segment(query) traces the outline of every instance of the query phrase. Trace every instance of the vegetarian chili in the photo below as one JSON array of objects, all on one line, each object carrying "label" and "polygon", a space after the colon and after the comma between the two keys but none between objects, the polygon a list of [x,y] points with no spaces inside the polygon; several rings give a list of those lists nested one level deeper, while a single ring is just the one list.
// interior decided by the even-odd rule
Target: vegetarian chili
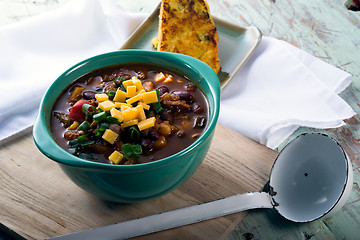
[{"label": "vegetarian chili", "polygon": [[174,154],[191,145],[202,133],[207,126],[209,111],[206,97],[198,87],[185,76],[181,76],[177,74],[158,67],[143,65],[123,65],[103,68],[89,73],[77,79],[64,90],[57,100],[53,108],[51,122],[51,128],[54,138],[60,146],[74,155],[88,160],[111,164],[122,164],[126,165],[143,163],[158,160]]}]

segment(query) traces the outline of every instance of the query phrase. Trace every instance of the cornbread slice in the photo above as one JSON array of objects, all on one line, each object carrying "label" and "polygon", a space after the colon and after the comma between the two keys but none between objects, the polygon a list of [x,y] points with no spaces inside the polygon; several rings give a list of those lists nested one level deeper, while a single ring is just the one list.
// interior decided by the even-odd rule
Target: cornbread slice
[{"label": "cornbread slice", "polygon": [[173,52],[185,54],[196,58],[206,63],[217,73],[220,71],[220,60],[218,57],[218,35],[216,27],[209,11],[209,7],[205,0],[162,0],[160,11],[157,50],[160,51]]}]

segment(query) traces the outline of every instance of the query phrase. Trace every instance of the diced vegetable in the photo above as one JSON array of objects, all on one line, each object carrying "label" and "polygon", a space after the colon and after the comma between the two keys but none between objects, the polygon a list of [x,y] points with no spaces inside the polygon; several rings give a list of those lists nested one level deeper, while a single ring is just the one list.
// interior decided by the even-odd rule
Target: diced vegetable
[{"label": "diced vegetable", "polygon": [[106,119],[106,112],[101,112],[99,113],[98,113],[94,115],[93,116],[93,120],[96,122],[100,122]]},{"label": "diced vegetable", "polygon": [[87,116],[91,116],[96,110],[96,108],[92,105],[88,104],[84,103],[86,104],[83,104],[82,109],[83,113]]},{"label": "diced vegetable", "polygon": [[138,94],[134,96],[133,97],[126,100],[126,102],[127,104],[131,104],[141,100],[142,99],[142,95],[140,94]]},{"label": "diced vegetable", "polygon": [[165,80],[166,76],[161,72],[160,73],[159,72],[155,78],[155,81],[158,82]]},{"label": "diced vegetable", "polygon": [[111,116],[115,118],[120,122],[122,122],[124,119],[122,112],[114,108],[110,110]]},{"label": "diced vegetable", "polygon": [[111,144],[115,144],[114,143],[116,140],[118,136],[118,134],[109,129],[106,129],[103,135],[102,134],[102,138]]},{"label": "diced vegetable", "polygon": [[82,95],[82,91],[84,90],[84,87],[79,86],[75,86],[72,91],[70,96],[68,102],[72,102],[72,103],[76,102],[80,99]]},{"label": "diced vegetable", "polygon": [[121,127],[124,128],[135,125],[138,123],[138,119],[135,119],[128,121],[121,124]]},{"label": "diced vegetable", "polygon": [[141,131],[148,128],[153,127],[155,124],[155,119],[156,121],[155,117],[151,117],[151,118],[146,119],[138,123],[137,124],[140,131]]},{"label": "diced vegetable", "polygon": [[138,105],[137,107],[136,105],[136,109],[138,109],[138,117],[139,121],[142,121],[146,119],[146,115],[144,111],[144,109],[142,105]]},{"label": "diced vegetable", "polygon": [[107,116],[106,118],[106,122],[107,121],[111,123],[119,123],[119,120],[116,118],[111,116]]},{"label": "diced vegetable", "polygon": [[133,81],[131,79],[129,80],[123,81],[122,83],[125,88],[126,90],[128,86],[130,86],[134,85]]},{"label": "diced vegetable", "polygon": [[127,89],[126,95],[127,94],[126,96],[129,98],[134,97],[136,94],[136,86],[134,85],[130,85],[132,86],[129,86],[125,89]]},{"label": "diced vegetable", "polygon": [[169,83],[173,82],[173,76],[172,75],[168,75],[164,81],[164,83]]},{"label": "diced vegetable", "polygon": [[129,133],[129,135],[131,139],[132,140],[136,142],[137,141],[140,139],[140,133],[139,129],[135,126],[131,126],[128,131]]},{"label": "diced vegetable", "polygon": [[132,120],[137,118],[138,116],[139,110],[136,108],[129,108],[123,111],[122,112],[122,113],[124,119],[123,120],[124,122]]},{"label": "diced vegetable", "polygon": [[79,125],[78,129],[79,127],[79,130],[86,131],[90,128],[90,123],[88,121],[84,121]]},{"label": "diced vegetable", "polygon": [[95,98],[100,102],[101,102],[105,101],[109,99],[108,95],[104,93],[100,93],[102,94],[95,94]]},{"label": "diced vegetable", "polygon": [[146,104],[155,103],[153,102],[158,102],[158,99],[156,91],[152,91],[144,93],[142,95],[143,102]]},{"label": "diced vegetable", "polygon": [[139,79],[135,78],[132,78],[132,80],[137,89],[137,91],[139,91],[143,89],[142,83]]},{"label": "diced vegetable", "polygon": [[126,93],[123,91],[119,89],[116,91],[116,93],[113,99],[115,102],[123,102],[121,103],[125,102],[126,97]]},{"label": "diced vegetable", "polygon": [[[158,101],[153,103],[152,104],[153,108],[156,113],[159,113],[163,111],[163,109],[160,102]],[[159,91],[160,90],[156,89],[152,92],[155,92],[157,96],[157,99],[161,98],[159,96]]]},{"label": "diced vegetable", "polygon": [[115,104],[109,100],[105,100],[107,101],[104,101],[100,103],[99,104],[99,108],[104,111],[108,111],[115,107]]},{"label": "diced vegetable", "polygon": [[104,132],[105,130],[109,128],[110,123],[108,122],[102,122],[101,124],[100,122],[99,129]]},{"label": "diced vegetable", "polygon": [[80,124],[78,121],[74,121],[69,127],[68,130],[73,130],[77,128]]},{"label": "diced vegetable", "polygon": [[94,106],[93,104],[88,101],[84,100],[78,100],[71,109],[69,115],[70,118],[74,120],[79,122],[83,122],[85,119],[85,115],[82,110],[82,106],[85,104],[88,104]]},{"label": "diced vegetable", "polygon": [[140,105],[142,105],[143,109],[148,110],[150,109],[150,105],[143,103],[144,102],[139,102]]},{"label": "diced vegetable", "polygon": [[109,157],[108,159],[115,164],[119,164],[119,162],[123,159],[124,155],[118,151],[115,150]]}]

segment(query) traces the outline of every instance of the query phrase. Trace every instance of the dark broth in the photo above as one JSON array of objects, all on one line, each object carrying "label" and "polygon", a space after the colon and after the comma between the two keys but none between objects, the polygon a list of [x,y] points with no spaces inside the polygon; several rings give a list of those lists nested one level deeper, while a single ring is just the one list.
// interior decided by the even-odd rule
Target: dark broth
[{"label": "dark broth", "polygon": [[[121,152],[123,144],[141,145],[142,151],[139,158],[125,158],[118,164],[138,164],[161,159],[174,154],[184,149],[193,143],[203,132],[208,122],[209,110],[207,100],[201,90],[187,78],[161,68],[144,65],[123,65],[109,67],[96,70],[77,79],[64,90],[53,107],[51,121],[51,130],[56,141],[62,148],[82,158],[103,163],[114,164],[108,158],[110,154],[116,150]],[[158,114],[154,109],[153,104],[148,104],[151,108],[145,111],[147,118],[152,117],[156,119],[154,126],[140,131],[139,139],[130,137],[129,127],[120,127],[121,123],[111,123],[111,129],[119,133],[113,145],[95,134],[100,125],[93,120],[92,115],[85,118],[90,124],[89,130],[83,132],[77,128],[68,130],[75,120],[68,116],[75,103],[80,100],[87,100],[97,108],[99,101],[94,98],[95,94],[107,93],[111,97],[116,90],[120,88],[119,81],[129,80],[133,77],[139,79],[146,90],[153,91],[158,88],[159,99],[162,109]],[[73,144],[81,135],[86,135],[87,145],[74,148]],[[172,76],[172,81],[165,84],[165,80],[155,81],[159,73],[163,73],[165,77]],[[80,92],[74,97],[73,91]],[[172,131],[169,135],[169,126]],[[132,127],[137,129],[137,124]],[[136,106],[137,102],[131,105]]]}]

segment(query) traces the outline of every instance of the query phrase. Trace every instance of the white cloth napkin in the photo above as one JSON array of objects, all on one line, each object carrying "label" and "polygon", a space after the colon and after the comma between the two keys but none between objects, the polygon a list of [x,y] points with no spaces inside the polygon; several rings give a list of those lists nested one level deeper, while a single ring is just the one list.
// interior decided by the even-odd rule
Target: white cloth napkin
[{"label": "white cloth napkin", "polygon": [[343,120],[351,117],[356,114],[345,101],[337,95],[351,83],[351,75],[285,42],[272,38],[264,37],[252,57],[236,77],[224,90],[221,100],[221,110],[219,122],[271,148],[275,148],[294,132],[298,127],[303,126],[322,129],[339,127],[345,124]]},{"label": "white cloth napkin", "polygon": [[[2,91],[0,99],[0,140],[5,139],[31,126],[34,122],[42,95],[53,81],[65,70],[80,61],[97,54],[117,50],[141,21],[146,17],[142,14],[125,13],[113,0],[73,0],[57,10],[52,11],[0,28],[0,86]],[[276,147],[300,126],[306,126],[318,128],[334,128],[344,124],[343,120],[351,117],[356,113],[337,95],[351,83],[350,75],[282,41],[265,37],[251,59],[222,93],[221,104],[220,123],[272,148]]]}]

